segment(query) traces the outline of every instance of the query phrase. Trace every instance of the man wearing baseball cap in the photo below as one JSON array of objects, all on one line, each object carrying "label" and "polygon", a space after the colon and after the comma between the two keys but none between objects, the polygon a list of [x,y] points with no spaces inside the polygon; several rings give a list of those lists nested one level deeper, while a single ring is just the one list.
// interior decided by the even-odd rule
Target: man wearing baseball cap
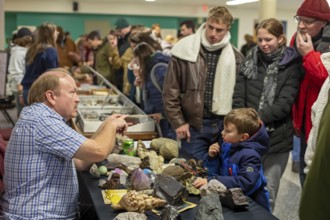
[{"label": "man wearing baseball cap", "polygon": [[[311,115],[311,108],[317,98],[320,91],[321,87],[328,75],[327,71],[321,61],[320,57],[322,53],[329,52],[330,38],[330,27],[329,23],[330,19],[330,9],[327,0],[305,0],[299,8],[298,7],[297,13],[294,17],[295,21],[298,23],[297,32],[292,39],[291,43],[298,51],[302,58],[304,73],[305,71],[301,84],[299,94],[293,107],[293,117],[294,127],[296,131],[296,135],[301,137],[300,162],[300,175],[301,187],[303,185],[306,174],[304,172],[306,165],[304,160],[307,143],[312,126]],[[311,160],[306,158],[306,162],[310,164]]]},{"label": "man wearing baseball cap", "polygon": [[131,26],[128,21],[124,18],[120,17],[116,21],[114,25],[118,33],[119,33],[117,46],[120,59],[122,64],[120,68],[116,69],[116,82],[118,87],[125,95],[129,95],[130,90],[131,86],[128,80],[128,71],[127,67],[133,56],[132,49],[131,51],[129,40],[129,36],[131,32]]}]

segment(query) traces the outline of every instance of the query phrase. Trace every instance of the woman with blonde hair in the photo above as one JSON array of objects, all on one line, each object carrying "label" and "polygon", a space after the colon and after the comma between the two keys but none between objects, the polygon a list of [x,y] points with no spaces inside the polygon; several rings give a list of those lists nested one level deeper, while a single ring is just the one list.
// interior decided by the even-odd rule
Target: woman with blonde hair
[{"label": "woman with blonde hair", "polygon": [[56,68],[59,66],[58,60],[58,56],[56,48],[56,41],[58,33],[54,24],[48,23],[44,23],[37,28],[36,35],[36,39],[34,43],[27,52],[26,57],[26,73],[21,83],[23,87],[23,92],[24,104],[27,105],[28,92],[32,84],[38,77],[49,69]]}]

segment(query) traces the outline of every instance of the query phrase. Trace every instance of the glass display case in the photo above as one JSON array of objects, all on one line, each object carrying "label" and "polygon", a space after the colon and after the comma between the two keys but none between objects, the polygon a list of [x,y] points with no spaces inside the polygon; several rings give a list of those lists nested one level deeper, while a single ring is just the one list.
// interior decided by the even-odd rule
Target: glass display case
[{"label": "glass display case", "polygon": [[78,89],[78,92],[80,100],[78,107],[78,114],[75,120],[76,129],[78,129],[86,136],[91,136],[99,127],[106,118],[107,117],[115,113],[129,115],[130,120],[135,122],[127,129],[127,136],[137,139],[152,139],[159,136],[159,127],[152,118],[147,115],[125,95],[120,91],[100,74],[93,69],[88,67],[97,77],[99,82],[102,82],[97,86],[83,86]]}]

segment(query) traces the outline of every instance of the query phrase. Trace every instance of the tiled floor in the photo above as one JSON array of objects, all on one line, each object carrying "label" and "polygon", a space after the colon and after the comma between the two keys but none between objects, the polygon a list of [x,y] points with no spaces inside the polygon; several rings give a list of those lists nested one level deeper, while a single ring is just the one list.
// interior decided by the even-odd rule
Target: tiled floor
[{"label": "tiled floor", "polygon": [[291,172],[292,160],[290,155],[287,167],[282,177],[279,190],[277,199],[275,204],[275,208],[273,214],[278,218],[281,220],[299,220],[298,214],[300,197],[301,195],[301,188],[299,178],[299,174]]},{"label": "tiled floor", "polygon": [[[282,178],[279,191],[278,196],[273,214],[281,220],[299,220],[298,215],[299,204],[301,192],[301,189],[299,179],[299,175],[291,171],[291,156],[288,162],[287,168]],[[6,128],[13,126],[5,120],[4,116],[0,112],[0,128]],[[8,111],[14,120],[17,121],[16,112],[17,110],[13,109]]]}]

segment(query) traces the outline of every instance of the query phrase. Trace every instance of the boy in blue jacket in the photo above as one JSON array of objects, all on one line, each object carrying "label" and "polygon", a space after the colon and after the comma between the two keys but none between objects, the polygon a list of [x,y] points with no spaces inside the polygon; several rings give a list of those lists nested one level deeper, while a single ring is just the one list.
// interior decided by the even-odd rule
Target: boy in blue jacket
[{"label": "boy in blue jacket", "polygon": [[194,183],[195,188],[199,188],[212,179],[216,179],[222,183],[228,188],[233,188],[238,187],[242,189],[244,193],[263,207],[270,211],[269,200],[269,196],[265,187],[267,184],[265,176],[263,174],[261,159],[268,149],[269,139],[267,132],[256,111],[251,108],[241,108],[230,111],[224,118],[224,128],[222,132],[223,142],[220,148],[218,143],[211,145],[208,152],[204,157],[204,166],[208,168],[208,178],[206,179],[198,178]]}]

